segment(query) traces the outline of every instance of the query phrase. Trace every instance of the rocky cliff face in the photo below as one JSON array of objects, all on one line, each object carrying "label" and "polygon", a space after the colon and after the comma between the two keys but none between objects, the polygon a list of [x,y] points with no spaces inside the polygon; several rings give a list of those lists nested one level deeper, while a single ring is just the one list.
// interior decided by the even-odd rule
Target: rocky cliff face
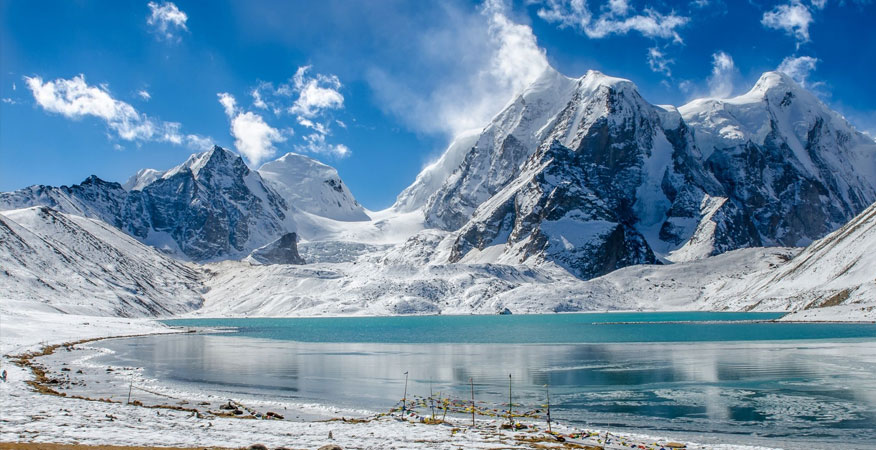
[{"label": "rocky cliff face", "polygon": [[[468,221],[475,209],[494,195],[518,175],[522,165],[546,139],[544,128],[553,120],[566,104],[575,91],[576,81],[560,74],[552,69],[548,69],[525,91],[507,106],[479,135],[473,146],[466,149],[462,157],[445,155],[439,162],[450,163],[461,160],[456,167],[441,170],[450,174],[438,190],[427,199],[424,205],[426,226],[447,230],[457,230]],[[423,173],[416,183],[405,191],[403,195],[423,190]],[[461,143],[468,143],[473,139],[457,139]],[[448,152],[462,149],[452,145]]]},{"label": "rocky cliff face", "polygon": [[778,72],[766,72],[747,94],[727,100],[707,99],[697,100],[680,108],[685,121],[695,130],[697,141],[706,158],[705,165],[725,187],[731,201],[739,208],[762,244],[796,246],[805,245],[841,226],[876,200],[876,143],[855,130],[841,117],[788,77]]},{"label": "rocky cliff face", "polygon": [[707,195],[723,196],[723,188],[702,166],[688,129],[676,111],[654,107],[643,100],[630,82],[591,72],[577,82],[570,100],[542,131],[545,142],[519,167],[516,177],[477,209],[470,221],[459,230],[450,255],[451,262],[461,260],[474,249],[480,252],[494,246],[491,254],[505,261],[525,262],[529,260],[555,262],[581,278],[592,278],[628,265],[658,262],[655,251],[665,253],[685,242],[693,230],[689,228],[699,220],[702,199]]}]

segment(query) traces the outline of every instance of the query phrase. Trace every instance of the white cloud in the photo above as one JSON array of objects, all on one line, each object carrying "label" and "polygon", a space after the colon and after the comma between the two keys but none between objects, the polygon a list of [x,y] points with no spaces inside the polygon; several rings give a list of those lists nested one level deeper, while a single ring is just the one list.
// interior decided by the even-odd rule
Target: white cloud
[{"label": "white cloud", "polygon": [[220,104],[222,105],[226,115],[231,117],[235,114],[236,108],[236,101],[234,97],[228,93],[219,93],[217,95],[219,99]]},{"label": "white cloud", "polygon": [[315,122],[303,117],[299,116],[297,119],[298,123],[303,126],[311,129],[319,133],[325,135],[330,133],[327,127],[321,123]]},{"label": "white cloud", "polygon": [[212,139],[204,136],[190,134],[185,137],[185,141],[188,147],[200,151],[208,150],[212,148],[214,144]]},{"label": "white cloud", "polygon": [[[344,97],[339,91],[341,84],[337,76],[331,75],[316,74],[316,76],[308,76],[307,73],[312,66],[299,67],[292,79],[291,92],[297,94],[298,98],[289,109],[290,113],[308,117],[313,117],[328,109],[337,109],[343,107]],[[289,87],[280,87],[284,91],[290,89]]]},{"label": "white cloud", "polygon": [[268,105],[266,103],[262,98],[259,87],[255,87],[251,92],[253,99],[253,106],[260,109],[267,109]]},{"label": "white cloud", "polygon": [[258,166],[261,161],[273,155],[277,151],[273,144],[276,142],[284,142],[286,139],[281,132],[265,123],[261,116],[250,112],[247,112],[236,115],[231,122],[231,130],[235,140],[235,145],[239,152],[247,158],[253,166]]},{"label": "white cloud", "polygon": [[151,98],[151,94],[147,91],[145,89],[137,91],[137,95],[139,96],[144,100],[149,101]]},{"label": "white cloud", "polygon": [[84,74],[68,79],[59,79],[44,82],[40,76],[25,77],[27,87],[31,90],[38,105],[47,111],[57,113],[71,119],[79,119],[89,116],[96,117],[106,122],[107,126],[117,134],[120,139],[131,141],[155,141],[179,144],[182,140],[179,123],[158,121],[140,113],[128,103],[114,99],[109,92],[106,85],[90,86],[85,82]]},{"label": "white cloud", "polygon": [[687,94],[691,94],[694,90],[695,89],[694,84],[691,80],[682,80],[678,85],[679,89],[683,92]]},{"label": "white cloud", "polygon": [[[326,136],[331,135],[331,123],[336,123],[340,125],[344,123],[333,119],[331,111],[343,109],[345,100],[340,91],[342,85],[337,75],[316,73],[312,74],[310,65],[299,67],[287,83],[281,84],[275,88],[272,83],[262,82],[249,92],[253,99],[252,107],[271,111],[278,116],[287,113],[294,115],[299,125],[312,131],[301,138],[305,143],[294,146],[300,151],[324,154],[340,157],[347,157],[350,153],[349,148],[343,145],[326,143]],[[234,98],[227,94],[219,94],[219,99],[229,116],[236,114],[238,110]],[[283,133],[279,131],[281,138]]]},{"label": "white cloud", "polygon": [[709,95],[713,97],[722,98],[727,98],[733,93],[734,79],[738,71],[731,56],[723,51],[719,51],[712,55],[712,72],[708,79]]},{"label": "white cloud", "polygon": [[811,3],[813,7],[820,10],[825,8],[826,4],[827,4],[827,0],[811,0]]},{"label": "white cloud", "polygon": [[656,47],[648,48],[647,59],[649,66],[653,72],[663,73],[667,76],[671,76],[671,71],[669,67],[674,61],[671,59],[667,58],[666,54]]},{"label": "white cloud", "polygon": [[276,150],[275,143],[286,141],[286,137],[282,132],[266,123],[261,115],[250,112],[242,112],[237,110],[235,98],[230,94],[220,92],[217,96],[221,105],[231,121],[231,133],[235,140],[235,146],[239,153],[245,157],[253,166],[258,166],[261,161],[275,154]]},{"label": "white cloud", "polygon": [[813,22],[813,18],[808,8],[797,0],[793,0],[790,4],[780,5],[764,14],[761,21],[762,25],[773,29],[782,30],[786,33],[796,38],[799,42],[805,42],[809,41],[809,26]]},{"label": "white cloud", "polygon": [[626,14],[629,8],[628,2],[625,0],[609,0],[609,8],[612,13],[618,15],[622,15]]},{"label": "white cloud", "polygon": [[[530,26],[515,23],[508,18],[506,8],[501,2],[487,0],[476,16],[447,7],[448,21],[439,23],[412,43],[411,66],[416,69],[403,76],[382,68],[372,67],[368,74],[368,81],[383,109],[394,114],[416,131],[431,133],[445,133],[453,137],[463,131],[484,126],[513,97],[538,78],[549,65],[544,51],[539,46]],[[430,80],[422,84],[410,80],[427,76]],[[424,76],[422,67],[430,73]],[[404,72],[408,68],[400,68],[399,72]]]},{"label": "white cloud", "polygon": [[171,41],[180,39],[177,33],[180,31],[188,31],[186,24],[188,18],[186,14],[182,11],[172,2],[164,2],[160,5],[154,2],[149,2],[148,5],[152,14],[147,19],[147,24],[152,26],[157,35],[161,38]]},{"label": "white cloud", "polygon": [[351,154],[350,149],[346,146],[342,144],[330,144],[326,143],[324,134],[316,132],[303,137],[305,144],[296,146],[296,150],[306,152],[329,155],[339,158],[345,158]]},{"label": "white cloud", "polygon": [[690,19],[672,12],[665,14],[658,12],[652,8],[646,8],[640,12],[635,11],[624,1],[610,1],[607,8],[597,17],[592,13],[587,4],[586,0],[547,0],[545,5],[537,11],[538,16],[549,23],[556,23],[562,28],[568,27],[577,29],[589,37],[595,39],[603,38],[613,34],[623,35],[633,31],[638,32],[647,37],[669,39],[681,43],[682,41],[677,29],[687,24]]},{"label": "white cloud", "polygon": [[787,57],[782,61],[777,70],[786,74],[805,87],[807,84],[807,80],[811,72],[815,70],[816,66],[819,61],[818,59],[810,56],[802,56],[798,57]]},{"label": "white cloud", "polygon": [[18,103],[13,99],[11,98],[2,98],[2,103],[13,105]]},{"label": "white cloud", "polygon": [[503,5],[494,2],[487,3],[484,12],[489,17],[489,25],[490,37],[495,49],[495,53],[490,60],[490,64],[487,69],[487,74],[495,81],[508,87],[513,91],[520,91],[529,85],[548,67],[544,50],[539,47],[531,27],[514,23],[507,17]]}]

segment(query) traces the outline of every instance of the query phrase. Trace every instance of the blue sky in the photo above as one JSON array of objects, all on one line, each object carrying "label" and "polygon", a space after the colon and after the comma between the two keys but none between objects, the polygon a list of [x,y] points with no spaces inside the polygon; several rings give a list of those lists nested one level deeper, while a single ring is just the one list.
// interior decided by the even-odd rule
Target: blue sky
[{"label": "blue sky", "polygon": [[438,156],[456,132],[480,127],[548,64],[575,78],[592,69],[633,80],[651,103],[679,105],[699,96],[728,96],[745,92],[764,71],[781,68],[806,85],[863,131],[876,134],[876,32],[876,7],[869,1],[804,0],[751,2],[711,0],[669,2],[552,0],[523,2],[443,0],[439,2],[379,0],[365,2],[334,0],[290,2],[245,1],[0,1],[0,191],[14,190],[33,184],[74,184],[92,174],[121,183],[140,168],[168,169],[211,143],[239,151],[253,168],[288,151],[306,154],[336,167],[361,203],[374,210],[388,206],[426,163]]}]

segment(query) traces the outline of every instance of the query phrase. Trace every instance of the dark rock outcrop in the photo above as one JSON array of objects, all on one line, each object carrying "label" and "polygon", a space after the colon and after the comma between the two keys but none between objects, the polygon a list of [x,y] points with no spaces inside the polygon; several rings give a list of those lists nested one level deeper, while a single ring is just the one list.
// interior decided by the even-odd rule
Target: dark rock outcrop
[{"label": "dark rock outcrop", "polygon": [[250,256],[254,260],[263,264],[294,264],[298,265],[305,264],[304,260],[299,254],[297,248],[298,235],[293,232],[287,233],[275,241],[260,248],[253,251]]}]

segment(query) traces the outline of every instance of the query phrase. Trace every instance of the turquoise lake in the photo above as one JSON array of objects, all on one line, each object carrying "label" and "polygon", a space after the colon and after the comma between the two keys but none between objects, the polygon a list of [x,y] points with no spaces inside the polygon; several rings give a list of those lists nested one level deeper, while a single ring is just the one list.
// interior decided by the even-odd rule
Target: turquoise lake
[{"label": "turquoise lake", "polygon": [[408,398],[428,397],[430,389],[444,397],[467,399],[470,394],[469,380],[473,380],[477,401],[500,412],[506,409],[510,374],[516,410],[540,409],[549,385],[553,418],[574,426],[644,433],[715,444],[726,443],[795,448],[875,448],[876,419],[876,324],[813,324],[772,322],[780,313],[678,313],[610,313],[542,315],[268,319],[190,319],[166,321],[172,325],[227,328],[223,332],[159,336],[104,341],[98,344],[112,350],[101,362],[143,368],[146,374],[170,383],[210,390],[232,398],[241,396],[270,398],[296,403],[322,404],[345,410],[386,411],[402,399],[406,370],[409,374]]}]

